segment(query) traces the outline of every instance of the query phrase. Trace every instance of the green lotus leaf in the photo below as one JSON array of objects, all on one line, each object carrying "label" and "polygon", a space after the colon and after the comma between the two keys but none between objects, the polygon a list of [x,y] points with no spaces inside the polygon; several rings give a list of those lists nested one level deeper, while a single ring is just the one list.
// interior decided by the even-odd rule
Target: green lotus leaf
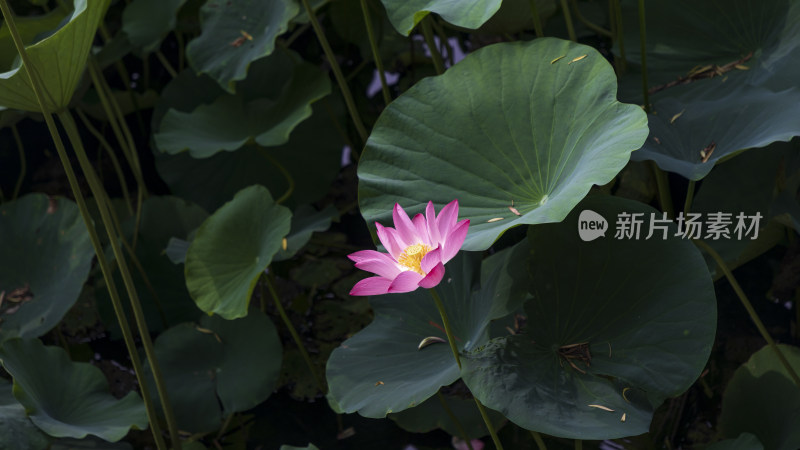
[{"label": "green lotus leaf", "polygon": [[[52,34],[36,43],[26,47],[29,58],[39,74],[45,94],[42,100],[46,108],[51,111],[66,107],[70,102],[74,90],[81,78],[97,27],[102,19],[109,4],[109,0],[75,0],[75,10],[69,17],[69,21]],[[36,112],[41,112],[41,108],[31,87],[27,69],[23,66],[17,66],[6,72],[0,74],[0,106]]]},{"label": "green lotus leaf", "polygon": [[165,35],[172,31],[177,23],[176,14],[187,0],[136,0],[126,5],[122,18],[122,30],[127,36],[131,44],[145,53],[149,53],[158,50]]},{"label": "green lotus leaf", "polygon": [[0,348],[0,362],[14,379],[14,396],[24,407],[32,422],[50,436],[57,437],[83,438],[90,434],[114,442],[124,437],[131,428],[145,429],[148,425],[144,404],[138,394],[131,392],[121,399],[115,399],[109,392],[107,381],[100,369],[88,363],[71,362],[64,350],[59,347],[47,347],[37,339],[13,339],[4,342]]},{"label": "green lotus leaf", "polygon": [[[155,351],[180,429],[195,432],[213,431],[221,426],[222,419],[234,413],[250,409],[267,399],[276,387],[282,358],[282,346],[275,327],[267,316],[259,311],[253,311],[245,318],[234,320],[226,320],[219,316],[203,316],[198,324],[186,323],[178,325],[162,333],[155,342]],[[148,375],[151,384],[153,375]]]},{"label": "green lotus leaf", "polygon": [[743,433],[735,439],[727,439],[714,444],[705,448],[708,450],[764,450],[764,447],[755,435],[748,433]]},{"label": "green lotus leaf", "polygon": [[49,449],[51,444],[50,439],[35,426],[26,415],[25,409],[13,396],[11,383],[0,377],[0,448],[23,448],[33,450],[42,450]]},{"label": "green lotus leaf", "polygon": [[[256,184],[265,186],[278,197],[291,190],[287,204],[302,204],[318,200],[327,193],[340,170],[339,163],[343,144],[334,124],[321,105],[313,107],[314,113],[309,119],[299,124],[288,143],[282,146],[265,148],[249,144],[233,152],[220,152],[209,158],[195,159],[186,152],[175,155],[156,154],[156,166],[159,174],[174,194],[194,202],[209,211],[214,211],[241,189]],[[287,181],[286,172],[291,177],[292,185]],[[287,171],[282,172],[278,165]]]},{"label": "green lotus leaf", "polygon": [[329,205],[321,211],[316,211],[314,208],[307,205],[302,205],[293,213],[290,231],[286,238],[287,240],[287,246],[285,250],[282,247],[275,256],[273,261],[282,261],[290,258],[296,254],[310,240],[313,233],[325,231],[330,228],[331,220],[338,217],[338,211],[333,205]]},{"label": "green lotus leaf", "polygon": [[[465,355],[461,375],[478,400],[522,427],[555,436],[582,439],[606,439],[647,433],[654,409],[667,397],[678,395],[692,385],[706,364],[715,337],[716,305],[713,285],[701,254],[690,241],[674,237],[675,227],[670,221],[666,240],[659,230],[648,240],[650,214],[657,211],[640,203],[607,196],[592,196],[583,201],[562,223],[529,227],[530,254],[515,263],[529,267],[524,279],[533,298],[526,302],[527,324],[520,333],[497,338]],[[643,213],[641,239],[617,239],[615,233],[623,230],[616,222],[619,213]],[[599,218],[579,219],[579,214],[587,209],[606,219],[605,234],[585,243],[576,232],[580,226],[588,227],[590,219],[601,225]]]},{"label": "green lotus leaf", "polygon": [[381,0],[392,24],[398,32],[405,36],[409,35],[416,25],[430,13],[435,13],[451,24],[470,29],[476,29],[490,19],[500,8],[502,0]]},{"label": "green lotus leaf", "polygon": [[[722,410],[719,421],[724,437],[734,437],[745,432],[754,434],[766,449],[787,450],[800,448],[800,429],[796,426],[800,421],[800,389],[794,382],[772,348],[766,346],[757,352],[744,364],[737,369],[727,386],[723,395]],[[800,372],[800,348],[779,344],[778,347],[796,373]]]},{"label": "green lotus leaf", "polygon": [[[410,293],[370,297],[375,316],[373,322],[333,351],[327,363],[327,376],[330,396],[343,412],[356,412],[366,417],[381,418],[392,412],[399,412],[418,405],[436,393],[441,386],[449,385],[459,378],[459,371],[443,330],[440,317],[430,293],[422,288]],[[486,341],[489,321],[498,317],[493,312],[515,308],[508,305],[500,307],[496,303],[518,303],[523,299],[493,296],[510,250],[495,255],[490,263],[496,268],[488,279],[481,280],[482,289],[474,290],[479,274],[479,254],[462,252],[447,264],[444,280],[437,288],[449,317],[460,350],[469,350]],[[432,336],[443,338],[446,342],[439,342],[417,349],[422,340]]]},{"label": "green lotus leaf", "polygon": [[[393,413],[387,416],[405,430],[417,433],[426,433],[440,428],[452,436],[464,437],[458,425],[451,419],[438,398],[431,397],[416,407],[397,413]],[[467,434],[466,439],[477,439],[490,434],[479,412],[473,399],[468,399],[452,396],[444,396],[448,406]],[[500,429],[505,420],[501,414],[492,410],[486,410],[496,430]]]},{"label": "green lotus leaf", "polygon": [[[194,158],[207,158],[220,151],[233,151],[252,141],[264,146],[277,146],[287,143],[292,130],[313,112],[310,104],[330,93],[330,83],[326,75],[317,68],[307,63],[294,61],[295,54],[287,52],[280,52],[261,60],[252,66],[249,80],[242,83],[237,94],[221,93],[212,103],[200,104],[190,111],[184,112],[178,109],[169,109],[164,116],[154,137],[156,145],[163,153],[175,154],[187,150]],[[184,92],[188,95],[195,95],[188,87]]]},{"label": "green lotus leaf", "polygon": [[275,203],[267,189],[256,185],[242,190],[232,199],[203,222],[186,254],[185,271],[186,287],[199,308],[208,313],[218,314],[227,319],[233,319],[246,316],[251,295],[257,281],[281,246],[282,239],[290,232],[291,211]]},{"label": "green lotus leaf", "polygon": [[[49,198],[43,194],[29,194],[15,201],[0,205],[0,254],[5,255],[0,262],[0,292],[5,292],[5,298],[0,307],[0,342],[11,337],[34,338],[44,334],[57,325],[76,301],[88,276],[94,252],[76,204],[64,198]],[[13,295],[18,302],[10,300]],[[18,294],[12,293],[19,288]]]},{"label": "green lotus leaf", "polygon": [[273,53],[276,38],[287,30],[289,21],[299,12],[299,4],[293,0],[274,0],[266,2],[257,0],[242,0],[234,2],[219,0],[208,0],[200,9],[202,34],[187,45],[187,59],[196,72],[209,75],[223,88],[232,93],[235,91],[235,83],[246,78],[251,63]]},{"label": "green lotus leaf", "polygon": [[[15,23],[23,42],[27,45],[34,43],[36,38],[48,31],[57,28],[68,12],[59,7],[43,15],[39,16],[25,16],[15,17]],[[19,57],[16,47],[11,37],[10,31],[7,25],[4,21],[0,27],[0,67],[4,69],[9,69]]]},{"label": "green lotus leaf", "polygon": [[[763,2],[756,0],[738,0],[725,5],[712,1],[679,1],[658,0],[647,3],[647,64],[651,90],[658,90],[650,97],[653,113],[648,115],[651,133],[642,149],[631,157],[636,160],[653,160],[663,169],[697,181],[706,176],[717,161],[740,150],[762,147],[800,135],[800,126],[792,118],[800,114],[800,90],[795,82],[800,75],[800,26],[800,4],[786,0]],[[626,48],[638,48],[639,38],[637,23],[638,10],[634,1],[624,2]],[[641,77],[634,73],[622,80],[624,92],[638,92],[634,101],[641,102]],[[689,77],[693,70],[720,74],[671,87],[667,84]],[[627,56],[635,70],[640,63],[639,52],[629,51]],[[707,159],[700,152],[713,144],[715,149]]]},{"label": "green lotus leaf", "polygon": [[[628,162],[631,152],[640,147],[647,134],[646,117],[639,107],[616,102],[616,76],[604,58],[591,47],[549,38],[530,42],[492,45],[472,53],[441,76],[423,79],[391,103],[378,119],[359,163],[359,200],[362,214],[368,223],[389,221],[393,203],[398,202],[411,213],[421,212],[430,199],[440,206],[458,198],[461,217],[471,219],[470,229],[463,248],[467,250],[485,250],[507,229],[519,225],[561,221],[595,184],[602,185],[610,181]],[[512,201],[520,217],[511,212]]]},{"label": "green lotus leaf", "polygon": [[[704,180],[693,200],[691,212],[700,214],[703,221],[707,223],[712,214],[721,213],[730,214],[729,238],[711,239],[705,227],[701,239],[719,253],[731,270],[757,257],[774,246],[785,237],[785,229],[776,221],[771,220],[771,208],[780,167],[785,165],[794,150],[786,143],[775,143],[764,149],[756,152],[744,152],[716,166]],[[724,276],[713,259],[708,255],[706,259],[713,277],[718,278]],[[759,222],[757,239],[752,239],[755,235],[754,230],[746,234],[752,220],[758,213],[761,217]],[[745,228],[738,228],[741,221]],[[740,214],[745,216],[738,220]]]},{"label": "green lotus leaf", "polygon": [[[196,205],[176,197],[166,196],[151,196],[143,203],[135,250],[139,266],[137,266],[127,254],[126,259],[131,268],[132,275],[149,330],[158,332],[176,324],[197,319],[201,312],[192,299],[186,287],[183,268],[175,265],[165,252],[172,238],[186,239],[209,215]],[[109,332],[115,337],[121,337],[118,325],[107,290],[101,289],[97,294],[98,298],[97,305],[98,311]],[[132,244],[136,218],[132,216],[122,224],[128,242]],[[115,279],[117,286],[125,286],[118,272]],[[144,271],[147,279],[143,278],[140,268]]]}]

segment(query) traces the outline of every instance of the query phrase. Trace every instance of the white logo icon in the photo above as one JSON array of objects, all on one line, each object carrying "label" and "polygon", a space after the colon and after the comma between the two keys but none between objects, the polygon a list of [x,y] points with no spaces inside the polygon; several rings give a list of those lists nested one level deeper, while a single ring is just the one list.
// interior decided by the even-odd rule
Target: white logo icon
[{"label": "white logo icon", "polygon": [[602,236],[604,237],[608,229],[608,223],[604,217],[597,213],[591,210],[584,210],[579,214],[578,227],[578,231],[580,238],[584,241],[592,241]]}]

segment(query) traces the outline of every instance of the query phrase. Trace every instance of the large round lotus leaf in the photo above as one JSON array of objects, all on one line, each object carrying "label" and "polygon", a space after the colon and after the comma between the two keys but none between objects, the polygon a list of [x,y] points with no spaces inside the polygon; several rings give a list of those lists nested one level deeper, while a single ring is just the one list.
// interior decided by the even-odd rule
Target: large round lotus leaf
[{"label": "large round lotus leaf", "polygon": [[126,5],[122,18],[122,30],[127,36],[132,45],[146,53],[158,50],[165,35],[174,29],[177,21],[176,14],[187,0],[136,0]]},{"label": "large round lotus leaf", "polygon": [[[699,375],[708,358],[715,337],[716,306],[713,286],[704,260],[692,242],[671,236],[665,240],[660,231],[647,239],[652,208],[640,203],[607,196],[588,197],[562,223],[531,226],[528,238],[532,251],[516,265],[528,265],[525,280],[532,298],[526,302],[527,324],[522,333],[496,339],[464,356],[463,377],[473,394],[489,406],[524,428],[556,436],[583,439],[608,439],[647,433],[654,409],[666,398],[684,392]],[[623,228],[616,224],[619,213],[641,213],[643,221],[640,239],[616,239],[615,234]],[[584,242],[577,234],[580,225],[591,231],[589,221],[604,228],[605,236]],[[605,218],[589,217],[579,224],[579,213],[588,209]],[[673,236],[677,228],[670,223],[668,231]]]},{"label": "large round lotus leaf", "polygon": [[[701,214],[702,221],[709,222],[709,214],[724,213],[730,222],[728,237],[713,239],[714,235],[709,235],[707,226],[702,232],[701,238],[721,255],[729,268],[733,269],[755,258],[774,246],[785,237],[784,227],[772,220],[770,210],[773,200],[780,169],[795,151],[786,143],[776,143],[765,149],[755,152],[745,152],[716,166],[703,181],[693,201],[691,212]],[[712,257],[706,256],[713,277],[718,278],[724,276]],[[757,214],[761,216],[757,229],[759,234],[754,241],[755,230],[748,230]]]},{"label": "large round lotus leaf", "polygon": [[[744,432],[755,434],[767,449],[776,450],[791,450],[800,448],[800,429],[797,425],[800,421],[800,390],[779,360],[772,348],[766,346],[754,354],[749,361],[737,369],[725,390],[723,397],[720,424],[724,436],[734,437]],[[800,348],[780,344],[778,347],[796,373],[800,373]]]},{"label": "large round lotus leaf", "polygon": [[14,379],[14,396],[24,407],[33,423],[46,433],[54,437],[82,438],[90,434],[112,442],[123,438],[131,428],[145,429],[148,425],[144,404],[136,393],[131,392],[121,399],[115,399],[109,392],[107,381],[100,369],[88,363],[76,363],[71,361],[64,350],[59,347],[47,347],[37,339],[13,339],[3,343],[0,349],[0,362]]},{"label": "large round lotus leaf", "polygon": [[207,74],[230,92],[235,91],[235,82],[246,77],[250,63],[272,53],[274,49],[275,39],[288,29],[289,20],[299,12],[299,4],[293,0],[240,0],[233,2],[218,0],[209,0],[200,8],[202,34],[187,45],[187,58],[196,72]]},{"label": "large round lotus leaf", "polygon": [[[468,56],[441,76],[424,79],[391,103],[378,119],[361,158],[358,171],[360,208],[367,222],[389,222],[393,203],[398,202],[410,212],[421,212],[430,199],[440,206],[458,198],[461,217],[471,219],[470,229],[464,245],[465,250],[485,250],[508,228],[519,225],[561,221],[595,184],[602,185],[611,180],[627,163],[631,152],[640,147],[647,134],[646,116],[639,107],[616,102],[616,76],[607,61],[593,48],[548,37],[530,42],[490,45]],[[512,203],[521,216],[516,215],[509,209]]]},{"label": "large round lotus leaf", "polygon": [[[651,133],[641,151],[633,153],[633,160],[654,160],[662,168],[698,181],[708,174],[716,161],[739,150],[761,147],[777,141],[787,141],[800,133],[800,126],[794,118],[800,114],[800,90],[796,82],[800,74],[800,4],[786,0],[764,2],[757,0],[737,0],[728,2],[655,0],[647,3],[647,63],[650,88],[655,90],[699,71],[720,73],[711,79],[699,79],[688,84],[668,87],[650,96],[653,112],[648,117]],[[637,5],[630,0],[625,6],[626,48],[639,48]],[[636,73],[622,81],[625,92],[641,92],[641,79]],[[704,163],[701,151],[714,143],[714,150]],[[634,66],[639,63],[639,52],[626,53]],[[641,102],[641,94],[636,94],[635,101]]]},{"label": "large round lotus leaf", "polygon": [[275,388],[279,376],[282,357],[282,347],[276,329],[268,317],[259,311],[253,311],[245,318],[234,320],[226,320],[218,316],[203,316],[199,324],[191,323],[180,324],[162,333],[155,342],[155,350],[177,420],[180,429],[195,432],[213,431],[219,428],[223,418],[234,413],[250,409],[267,399]]},{"label": "large round lotus leaf", "polygon": [[262,186],[252,186],[243,190],[203,222],[186,254],[185,277],[189,292],[199,308],[208,313],[219,314],[228,320],[246,316],[251,295],[257,281],[281,246],[282,239],[289,233],[291,213],[287,208],[274,203],[269,191]]},{"label": "large round lotus leaf", "polygon": [[[241,83],[236,94],[229,94],[219,89],[215,89],[219,94],[212,103],[204,103],[210,94],[206,93],[203,97],[169,108],[159,123],[158,130],[153,136],[159,151],[174,154],[187,150],[194,158],[207,158],[220,151],[235,151],[252,140],[263,146],[277,146],[288,142],[291,131],[312,113],[311,103],[330,93],[330,83],[326,75],[317,68],[305,62],[297,62],[298,56],[289,52],[279,52],[252,65],[248,80]],[[195,93],[189,85],[178,91],[194,99]]]},{"label": "large round lotus leaf", "polygon": [[[110,0],[74,0],[74,10],[67,23],[60,27],[56,32],[32,45],[26,47],[27,53],[37,72],[46,94],[43,101],[48,110],[53,111],[67,106],[71,100],[73,92],[83,73],[88,55],[98,25],[102,19],[109,4]],[[11,108],[40,112],[41,108],[31,87],[27,69],[23,66],[19,66],[0,74],[0,105]]]},{"label": "large round lotus leaf", "polygon": [[[139,268],[126,253],[127,259],[149,330],[157,332],[176,324],[196,319],[201,313],[189,294],[184,277],[183,268],[175,265],[165,253],[171,238],[186,239],[209,215],[197,206],[176,197],[166,196],[151,196],[143,203],[136,245],[136,254],[140,266],[146,275],[147,280],[143,277]],[[115,337],[121,337],[107,289],[102,289],[97,292],[98,297],[97,308],[109,332]],[[122,224],[128,241],[132,244],[135,218],[131,217]],[[115,272],[116,286],[125,286],[119,274]]]},{"label": "large round lotus leaf", "polygon": [[[473,399],[467,399],[454,396],[444,396],[448,406],[468,436],[463,436],[459,426],[454,423],[445,409],[439,398],[431,397],[416,407],[388,415],[397,425],[406,430],[417,433],[426,433],[440,428],[451,435],[463,438],[475,439],[490,435]],[[489,409],[487,413],[496,430],[500,429],[505,421],[504,417],[497,412]]]},{"label": "large round lotus leaf", "polygon": [[5,298],[0,305],[0,342],[11,337],[31,338],[40,336],[56,326],[77,299],[89,272],[94,254],[87,231],[76,206],[72,201],[61,198],[49,198],[42,194],[29,194],[15,201],[0,205],[0,254],[5,255],[0,260],[0,292],[4,292]]},{"label": "large round lotus leaf", "polygon": [[429,13],[436,13],[449,23],[466,28],[475,29],[479,27],[492,17],[501,6],[502,0],[381,0],[392,24],[399,33],[408,36],[417,24]]},{"label": "large round lotus leaf", "polygon": [[[307,120],[300,123],[287,144],[281,146],[265,148],[254,145],[246,145],[234,152],[220,152],[209,158],[197,159],[184,152],[173,156],[156,153],[156,166],[160,176],[168,185],[173,193],[196,203],[209,211],[214,211],[241,189],[256,184],[265,186],[278,198],[293,187],[288,203],[301,204],[318,200],[327,193],[340,170],[339,161],[343,144],[334,124],[322,106],[315,106],[313,115]],[[291,186],[277,164],[287,171],[293,181]]]},{"label": "large round lotus leaf", "polygon": [[[446,340],[441,319],[430,293],[422,288],[407,294],[389,294],[370,298],[376,320],[332,352],[327,364],[328,393],[343,412],[356,412],[367,417],[381,418],[392,412],[398,412],[419,405],[441,388],[459,379],[459,371],[449,345],[445,342],[434,343],[418,350],[418,346],[425,337],[435,336]],[[510,252],[505,251],[492,261],[496,268],[488,279],[482,280],[483,289],[472,290],[478,279],[478,253],[462,252],[447,264],[445,277],[437,289],[442,299],[460,349],[471,349],[486,341],[489,321],[498,318],[496,311],[514,308],[507,305],[500,307],[500,303],[518,303],[521,299],[494,296],[505,259]]]},{"label": "large round lotus leaf", "polygon": [[[15,17],[15,23],[23,42],[27,45],[31,44],[35,39],[39,35],[57,27],[66,14],[64,9],[59,7],[54,9],[46,14],[39,16],[19,16]],[[5,69],[10,68],[19,55],[11,36],[10,31],[5,20],[0,27],[0,68]]]},{"label": "large round lotus leaf", "polygon": [[44,450],[50,448],[50,439],[35,426],[26,415],[25,409],[13,396],[11,383],[0,377],[0,448],[8,449],[15,448],[22,448],[32,450]]}]

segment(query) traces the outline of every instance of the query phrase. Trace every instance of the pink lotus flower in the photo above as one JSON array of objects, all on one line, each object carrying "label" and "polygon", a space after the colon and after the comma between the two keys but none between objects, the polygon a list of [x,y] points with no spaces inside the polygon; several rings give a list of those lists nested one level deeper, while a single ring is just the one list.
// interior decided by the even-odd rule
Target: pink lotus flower
[{"label": "pink lotus flower", "polygon": [[457,254],[464,242],[469,226],[469,219],[457,222],[458,210],[458,200],[453,200],[442,209],[437,218],[432,201],[428,203],[425,215],[417,214],[412,220],[397,203],[392,211],[395,228],[384,227],[376,222],[377,234],[384,247],[388,250],[388,254],[372,250],[364,250],[348,255],[357,268],[374,273],[379,276],[367,278],[358,282],[351,291],[349,295],[358,296],[377,295],[389,293],[403,293],[413,291],[419,287],[431,288],[439,284],[445,273],[444,265]]}]

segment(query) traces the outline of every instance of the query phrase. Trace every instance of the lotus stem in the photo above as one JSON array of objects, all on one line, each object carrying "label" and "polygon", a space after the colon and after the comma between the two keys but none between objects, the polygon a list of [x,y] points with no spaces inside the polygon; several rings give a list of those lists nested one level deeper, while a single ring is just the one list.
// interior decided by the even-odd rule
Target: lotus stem
[{"label": "lotus stem", "polygon": [[540,38],[544,36],[543,30],[540,17],[536,3],[537,0],[529,0],[530,7],[533,20],[533,24],[536,36]]},{"label": "lotus stem", "polygon": [[468,436],[465,429],[461,423],[457,418],[447,403],[447,402],[441,391],[437,391],[437,396],[443,408],[451,420],[455,425],[459,433],[468,446],[469,450],[474,450],[472,446],[471,441]]},{"label": "lotus stem", "polygon": [[539,450],[547,450],[547,447],[542,438],[540,433],[536,432],[537,431],[530,430],[530,432]]},{"label": "lotus stem", "polygon": [[649,98],[648,85],[647,66],[646,56],[647,58],[646,43],[646,36],[645,7],[644,0],[638,0],[639,25],[640,35],[641,66],[643,98],[645,111],[650,114],[651,108]]},{"label": "lotus stem", "polygon": [[701,240],[693,240],[696,245],[708,253],[712,257],[723,272],[760,333],[764,339],[772,349],[782,365],[798,387],[800,387],[800,378],[781,351],[766,329],[763,323],[754,309],[751,303],[722,257],[710,246]]},{"label": "lotus stem", "polygon": [[342,92],[348,110],[362,142],[366,142],[368,135],[359,115],[351,92],[342,73],[341,69],[338,63],[322,28],[311,7],[308,0],[302,0],[303,6],[308,16],[320,44],[333,71],[338,84]]},{"label": "lotus stem", "polygon": [[[69,184],[87,230],[107,287],[112,300],[112,304],[120,326],[125,344],[127,349],[139,383],[152,433],[157,446],[161,450],[167,449],[161,433],[154,405],[148,393],[148,389],[144,379],[142,366],[126,316],[100,241],[67,153],[50,111],[46,105],[43,95],[44,91],[40,83],[38,72],[29,59],[23,43],[16,26],[15,21],[6,0],[0,0],[0,9],[4,17],[13,41],[27,71],[33,92],[39,104],[49,132],[54,142],[57,153],[66,173]],[[173,445],[180,449],[180,440]]]},{"label": "lotus stem", "polygon": [[432,18],[429,13],[428,16],[421,21],[421,28],[425,42],[429,49],[437,75],[443,74],[445,70],[442,58],[434,39],[430,22]]},{"label": "lotus stem", "polygon": [[380,81],[381,85],[384,102],[387,106],[392,101],[388,87],[381,57],[378,49],[378,45],[375,37],[366,0],[360,0],[367,33],[371,49]]},{"label": "lotus stem", "polygon": [[266,285],[273,299],[276,309],[292,337],[308,367],[309,371],[317,384],[319,389],[323,394],[327,393],[325,385],[319,376],[301,339],[298,333],[287,314],[274,287],[272,276],[264,272],[261,277],[262,281],[262,287],[261,296],[264,298],[263,286]]},{"label": "lotus stem", "polygon": [[658,167],[656,163],[652,161],[648,161],[649,164],[653,172],[657,185],[659,197],[659,203],[662,211],[666,213],[669,218],[674,217],[674,212],[670,189],[668,177],[666,173]]},{"label": "lotus stem", "polygon": [[578,7],[577,0],[571,0],[571,3],[575,12],[575,14],[579,21],[592,30],[601,35],[609,38],[613,38],[612,32],[601,27],[593,23],[584,17],[581,13]]},{"label": "lotus stem", "polygon": [[625,47],[624,34],[620,0],[610,0],[613,4],[616,30],[616,34],[615,38],[619,46],[620,52],[620,57],[618,67],[617,66],[619,76],[627,70],[627,64]]},{"label": "lotus stem", "polygon": [[566,0],[560,0],[560,4],[562,11],[565,20],[569,38],[572,42],[577,42],[577,39],[568,5]]},{"label": "lotus stem", "polygon": [[86,154],[75,122],[68,110],[61,109],[57,114],[68,137],[75,153],[82,171],[97,202],[102,222],[106,232],[129,298],[135,321],[145,353],[148,359],[170,434],[172,448],[181,449],[181,443],[173,410],[168,397],[158,361],[155,356],[155,352],[146,321],[131,274],[119,244],[118,237],[113,227],[113,219],[109,211],[111,206],[107,199],[107,194],[100,183]]},{"label": "lotus stem", "polygon": [[693,201],[694,194],[696,182],[695,180],[690,180],[688,184],[684,207],[683,211],[685,217],[690,212]]},{"label": "lotus stem", "polygon": [[17,146],[20,160],[20,173],[16,182],[12,195],[12,200],[16,200],[18,196],[27,171],[27,164],[24,146],[17,129],[16,124],[12,124],[10,128],[14,139]]},{"label": "lotus stem", "polygon": [[[433,298],[442,320],[451,350],[453,354],[459,369],[461,369],[460,355],[456,346],[456,341],[453,333],[450,324],[444,305],[435,288],[428,289]],[[492,424],[484,407],[477,397],[473,396],[476,405],[486,425],[492,439],[497,450],[503,450],[503,447]]]}]

